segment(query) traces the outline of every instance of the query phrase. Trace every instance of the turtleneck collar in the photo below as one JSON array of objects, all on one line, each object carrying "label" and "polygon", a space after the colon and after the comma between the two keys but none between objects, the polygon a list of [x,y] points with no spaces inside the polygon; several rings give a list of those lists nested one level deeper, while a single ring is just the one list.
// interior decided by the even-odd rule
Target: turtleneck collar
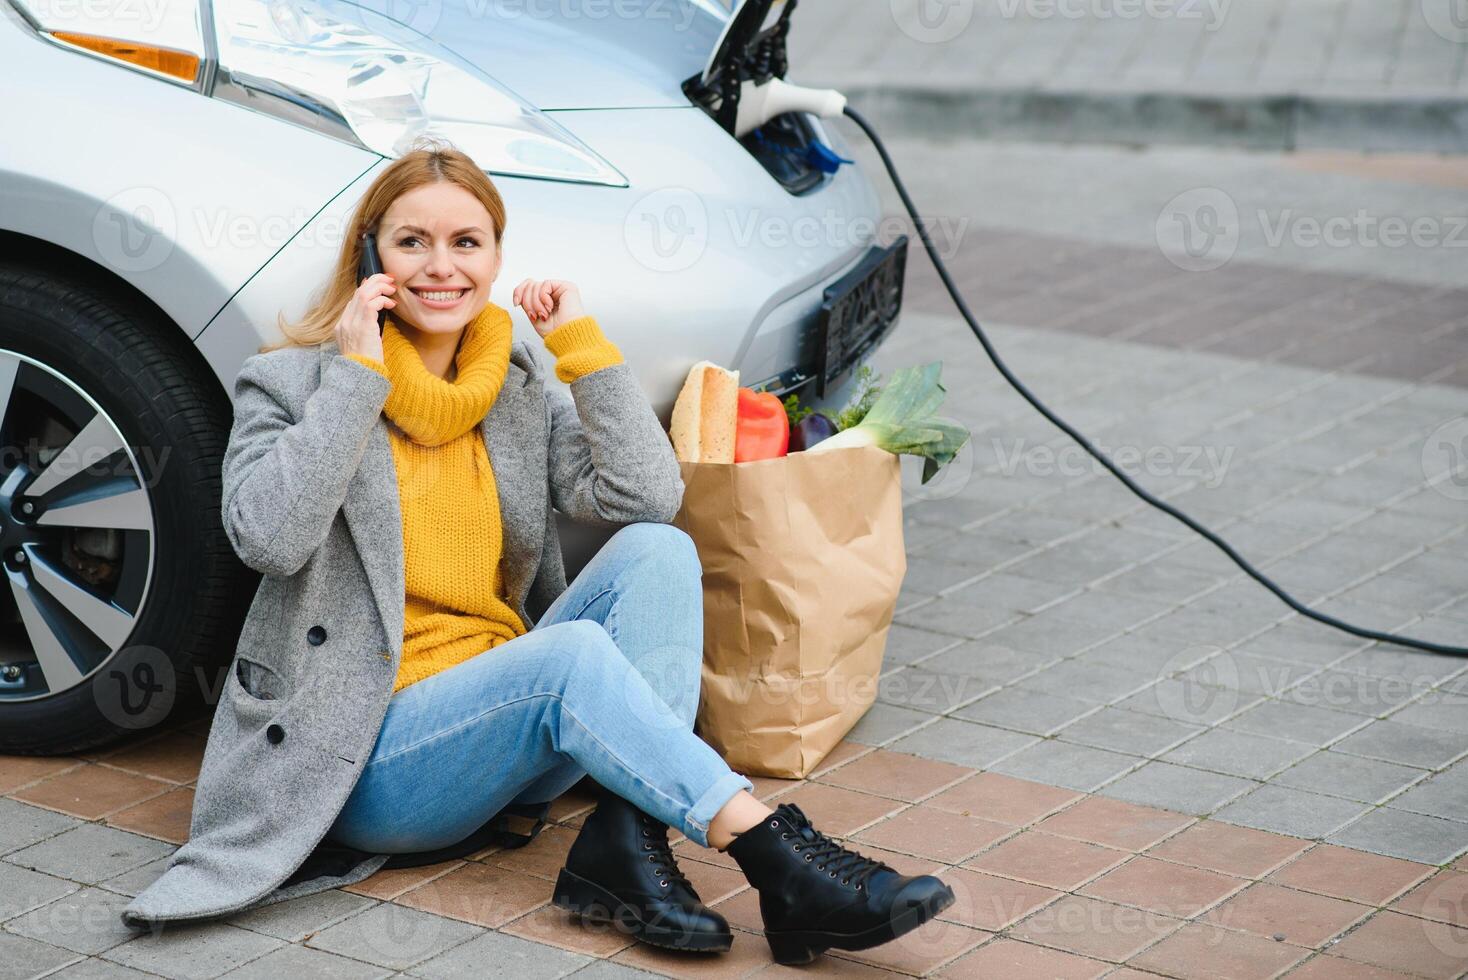
[{"label": "turtleneck collar", "polygon": [[414,442],[428,446],[442,445],[460,436],[481,422],[490,410],[507,376],[512,338],[512,324],[508,311],[490,302],[466,327],[454,360],[457,373],[452,383],[427,370],[413,344],[400,330],[389,313],[382,335],[384,362],[392,385],[383,409],[388,418]]}]

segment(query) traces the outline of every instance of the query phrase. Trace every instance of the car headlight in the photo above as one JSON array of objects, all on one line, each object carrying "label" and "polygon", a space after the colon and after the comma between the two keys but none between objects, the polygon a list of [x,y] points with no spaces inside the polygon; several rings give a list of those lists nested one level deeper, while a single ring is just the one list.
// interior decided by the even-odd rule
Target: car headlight
[{"label": "car headlight", "polygon": [[62,46],[318,130],[391,158],[399,157],[420,134],[445,137],[490,173],[627,188],[629,182],[616,168],[543,113],[421,34],[370,9],[332,0],[165,0],[147,7],[160,15],[122,17],[108,12],[136,5],[78,3],[73,0],[10,0],[32,28],[43,37]]},{"label": "car headlight", "polygon": [[341,136],[390,158],[401,155],[416,137],[424,134],[445,137],[490,173],[626,187],[629,181],[613,166],[543,114],[488,78],[432,53],[433,42],[374,11],[346,3],[322,4],[311,0],[218,0],[213,4],[219,67],[212,94]]}]

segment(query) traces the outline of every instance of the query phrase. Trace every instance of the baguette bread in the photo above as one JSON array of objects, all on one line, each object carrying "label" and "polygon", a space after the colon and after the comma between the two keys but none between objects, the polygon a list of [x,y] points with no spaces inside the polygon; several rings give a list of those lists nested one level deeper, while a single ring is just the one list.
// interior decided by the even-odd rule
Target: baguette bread
[{"label": "baguette bread", "polygon": [[670,421],[670,434],[677,460],[689,462],[733,462],[736,436],[739,377],[739,371],[729,371],[705,360],[693,365],[675,402]]}]

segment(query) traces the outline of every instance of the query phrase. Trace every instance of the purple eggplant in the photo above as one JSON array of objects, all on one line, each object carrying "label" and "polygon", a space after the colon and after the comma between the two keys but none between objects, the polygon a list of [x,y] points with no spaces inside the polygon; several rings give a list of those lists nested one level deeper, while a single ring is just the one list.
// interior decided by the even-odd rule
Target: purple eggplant
[{"label": "purple eggplant", "polygon": [[835,423],[827,416],[819,412],[814,412],[807,416],[790,431],[788,452],[803,451],[836,434],[838,429]]}]

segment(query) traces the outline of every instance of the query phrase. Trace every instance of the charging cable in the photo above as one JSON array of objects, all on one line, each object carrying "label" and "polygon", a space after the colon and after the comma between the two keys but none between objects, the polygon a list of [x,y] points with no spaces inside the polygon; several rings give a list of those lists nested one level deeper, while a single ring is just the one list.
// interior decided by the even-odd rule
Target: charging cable
[{"label": "charging cable", "polygon": [[[1455,657],[1468,657],[1468,649],[1359,627],[1305,606],[1251,564],[1217,534],[1172,505],[1156,497],[1133,480],[1083,435],[1044,404],[1008,368],[967,306],[937,253],[883,143],[866,119],[841,98],[839,109],[862,129],[875,147],[948,293],[998,371],[1038,412],[1069,436],[1143,501],[1175,518],[1219,548],[1241,569],[1302,615],[1356,636]],[[784,85],[774,103],[788,107],[795,105],[812,113],[836,104],[825,91],[809,90],[813,98],[801,101],[797,86]]]}]

